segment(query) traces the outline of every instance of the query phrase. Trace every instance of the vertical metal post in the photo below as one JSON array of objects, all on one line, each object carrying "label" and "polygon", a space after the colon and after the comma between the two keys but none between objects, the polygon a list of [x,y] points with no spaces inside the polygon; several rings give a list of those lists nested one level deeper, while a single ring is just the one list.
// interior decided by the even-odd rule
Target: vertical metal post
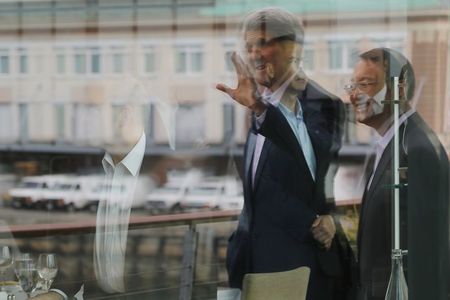
[{"label": "vertical metal post", "polygon": [[196,256],[197,248],[198,237],[195,225],[191,224],[188,230],[185,235],[183,245],[183,255],[182,268],[180,276],[180,285],[179,300],[188,300],[192,299],[192,294],[195,271]]},{"label": "vertical metal post", "polygon": [[394,249],[400,249],[400,195],[399,186],[400,182],[399,177],[399,122],[399,77],[393,77],[394,103],[393,101],[394,115],[394,167],[393,171],[394,179],[394,234]]}]

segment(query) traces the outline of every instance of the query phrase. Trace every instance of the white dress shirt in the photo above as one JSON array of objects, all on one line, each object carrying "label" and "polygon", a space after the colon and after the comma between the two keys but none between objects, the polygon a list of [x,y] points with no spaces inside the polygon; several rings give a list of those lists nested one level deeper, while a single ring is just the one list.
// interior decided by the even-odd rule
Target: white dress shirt
[{"label": "white dress shirt", "polygon": [[110,293],[117,292],[124,292],[125,288],[124,283],[124,273],[126,245],[129,219],[137,180],[145,151],[146,138],[144,132],[137,143],[132,149],[119,163],[115,164],[110,154],[106,152],[103,159],[102,164],[106,174],[103,187],[103,196],[99,203],[97,212],[95,242],[94,257],[94,268],[97,279],[100,285],[105,291]]},{"label": "white dress shirt", "polygon": [[415,111],[415,109],[411,109],[399,116],[398,128],[394,128],[394,125],[391,125],[391,126],[386,132],[383,136],[379,135],[378,132],[375,131],[378,136],[378,138],[375,144],[376,156],[372,173],[367,186],[367,190],[370,188],[376,169],[383,154],[387,146],[394,136],[395,130],[397,130]]},{"label": "white dress shirt", "polygon": [[[283,96],[287,88],[291,82],[297,74],[294,74],[287,80],[275,91],[272,94],[269,89],[265,89],[262,95],[263,101],[276,107],[278,107]],[[256,143],[254,152],[253,156],[252,167],[252,186],[254,186],[255,176],[265,139],[264,135],[258,134],[256,138]],[[312,175],[313,179],[315,178],[315,159],[313,151],[309,151],[306,155],[306,159]],[[287,115],[288,110],[281,110],[286,119],[293,130],[301,146],[302,143],[299,139],[298,128],[292,128],[292,125]],[[260,128],[265,119],[266,111],[255,118],[256,128]],[[311,143],[307,134],[302,137],[303,140],[305,138],[309,140],[309,147],[302,146],[302,150],[312,148]],[[302,110],[300,102],[297,99],[297,109],[296,114],[301,113],[302,115]]]}]

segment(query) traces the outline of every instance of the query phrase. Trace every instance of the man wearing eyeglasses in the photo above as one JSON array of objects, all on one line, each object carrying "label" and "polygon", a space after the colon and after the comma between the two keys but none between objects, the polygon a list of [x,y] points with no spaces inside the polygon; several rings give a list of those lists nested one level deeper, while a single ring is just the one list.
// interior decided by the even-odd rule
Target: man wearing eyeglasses
[{"label": "man wearing eyeglasses", "polygon": [[338,294],[334,282],[341,273],[334,240],[335,226],[330,211],[332,204],[325,202],[324,181],[330,162],[340,146],[342,118],[342,102],[307,78],[300,67],[303,41],[303,28],[295,15],[277,8],[266,8],[250,13],[243,22],[243,34],[245,45],[245,62],[235,52],[232,58],[238,77],[238,86],[234,89],[219,83],[216,88],[226,93],[237,102],[249,108],[253,113],[253,124],[246,143],[244,161],[244,189],[245,203],[237,229],[230,238],[227,254],[227,265],[230,287],[242,288],[243,276],[247,273],[262,273],[284,271],[307,265],[311,271],[306,299],[336,299]]},{"label": "man wearing eyeglasses", "polygon": [[[369,165],[373,170],[368,177],[362,201],[358,233],[359,299],[384,299],[388,285],[391,271],[391,251],[393,247],[392,222],[392,204],[393,200],[392,183],[393,138],[396,131],[399,136],[399,157],[400,167],[406,167],[407,171],[401,175],[400,204],[400,248],[409,252],[403,259],[410,299],[448,299],[448,256],[449,252],[448,235],[448,161],[446,152],[433,132],[409,104],[414,95],[415,81],[413,68],[407,59],[400,53],[391,49],[377,48],[361,54],[353,72],[352,83],[345,87],[350,97],[357,121],[373,128],[378,136],[375,148],[375,160]],[[400,107],[399,128],[394,128],[391,103],[385,101],[393,98],[393,88],[390,79],[399,76]]]}]

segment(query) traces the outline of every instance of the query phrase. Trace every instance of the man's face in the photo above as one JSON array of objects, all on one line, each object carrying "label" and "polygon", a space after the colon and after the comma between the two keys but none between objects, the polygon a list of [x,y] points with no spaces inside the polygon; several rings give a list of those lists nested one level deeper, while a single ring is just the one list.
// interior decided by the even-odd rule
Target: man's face
[{"label": "man's face", "polygon": [[376,105],[380,105],[375,102],[373,98],[376,94],[382,90],[385,84],[385,79],[384,70],[382,65],[368,60],[359,60],[355,67],[352,78],[352,82],[356,87],[350,92],[350,100],[355,110],[355,115],[358,122],[363,123],[370,126],[372,120],[379,113],[375,108]]},{"label": "man's face", "polygon": [[283,82],[297,71],[298,65],[294,62],[300,51],[300,45],[292,41],[282,37],[276,38],[272,37],[269,33],[264,30],[251,30],[246,32],[245,36],[246,56],[250,71],[257,83],[274,90]]}]

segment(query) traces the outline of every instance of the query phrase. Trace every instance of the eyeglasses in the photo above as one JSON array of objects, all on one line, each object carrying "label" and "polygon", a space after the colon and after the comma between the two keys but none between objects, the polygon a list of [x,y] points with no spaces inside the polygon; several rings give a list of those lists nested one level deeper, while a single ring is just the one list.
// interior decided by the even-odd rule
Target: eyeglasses
[{"label": "eyeglasses", "polygon": [[370,86],[374,85],[378,83],[377,81],[372,81],[374,82],[367,82],[353,83],[347,84],[344,86],[344,90],[349,94],[350,94],[356,89],[357,89],[361,92],[367,92]]}]

